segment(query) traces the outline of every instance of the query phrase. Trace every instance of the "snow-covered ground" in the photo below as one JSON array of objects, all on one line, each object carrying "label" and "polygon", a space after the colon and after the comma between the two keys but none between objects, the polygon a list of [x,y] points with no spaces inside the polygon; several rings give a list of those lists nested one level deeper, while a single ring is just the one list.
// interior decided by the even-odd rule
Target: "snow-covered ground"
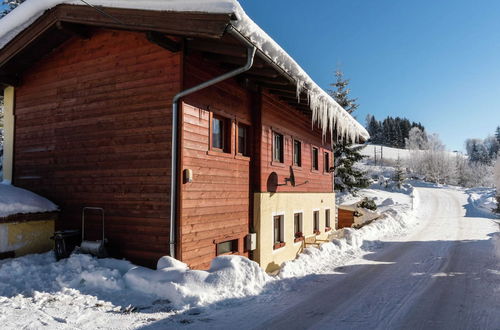
[{"label": "snow-covered ground", "polygon": [[206,324],[216,328],[217,320],[209,316],[214,312],[227,308],[241,308],[249,304],[257,306],[263,301],[272,301],[276,295],[290,297],[296,294],[296,287],[310,287],[309,277],[314,275],[335,273],[335,269],[378,247],[380,238],[400,235],[416,224],[409,191],[402,193],[366,189],[360,193],[364,196],[378,196],[376,200],[384,214],[383,218],[358,230],[346,229],[339,231],[332,242],[324,244],[319,248],[309,248],[295,260],[286,263],[278,276],[269,276],[255,263],[247,259],[234,256],[226,256],[215,259],[209,271],[189,270],[186,265],[166,257],[160,260],[157,271],[135,266],[126,261],[111,259],[98,259],[82,254],[75,254],[68,259],[56,262],[52,253],[28,256],[10,260],[0,261],[0,320],[2,327],[7,329],[48,327],[61,328],[136,328],[148,325],[155,326],[159,324],[173,326],[189,323],[202,327]]},{"label": "snow-covered ground", "polygon": [[59,208],[50,201],[29,191],[7,184],[0,184],[0,217],[6,217],[10,215],[21,213],[25,213],[48,212],[55,211]]},{"label": "snow-covered ground", "polygon": [[[402,162],[410,157],[410,150],[406,149],[402,149],[383,146],[371,144],[367,144],[366,147],[361,150],[361,154],[368,157],[372,162],[377,156],[377,160],[379,163],[381,156],[383,161],[387,161],[391,164],[398,160],[398,157]],[[458,153],[449,151],[447,153],[451,156],[456,156]]]},{"label": "snow-covered ground", "polygon": [[497,208],[496,195],[496,189],[490,188],[473,188],[465,190],[468,195],[470,205],[475,208],[480,212],[482,212],[486,215],[491,215],[495,216],[496,215],[500,217],[500,214],[496,214],[492,211]]}]

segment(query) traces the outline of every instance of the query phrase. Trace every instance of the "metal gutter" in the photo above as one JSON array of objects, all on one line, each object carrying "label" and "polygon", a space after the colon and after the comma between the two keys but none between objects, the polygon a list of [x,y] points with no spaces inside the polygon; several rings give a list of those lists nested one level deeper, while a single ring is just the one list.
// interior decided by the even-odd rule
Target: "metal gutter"
[{"label": "metal gutter", "polygon": [[169,244],[170,256],[175,258],[176,254],[177,220],[177,207],[178,197],[179,175],[178,171],[179,135],[179,129],[178,125],[179,117],[179,102],[181,98],[228,79],[247,71],[252,67],[257,48],[235,30],[233,26],[229,25],[228,28],[228,32],[241,41],[247,46],[247,62],[244,66],[224,74],[181,92],[174,96],[172,103],[172,151],[171,176],[170,221],[170,240]]}]

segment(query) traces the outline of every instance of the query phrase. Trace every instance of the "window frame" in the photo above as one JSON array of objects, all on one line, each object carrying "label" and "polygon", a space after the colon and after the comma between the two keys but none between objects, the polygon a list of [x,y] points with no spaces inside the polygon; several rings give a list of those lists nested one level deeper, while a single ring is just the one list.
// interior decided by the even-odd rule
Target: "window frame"
[{"label": "window frame", "polygon": [[[320,233],[320,214],[319,209],[314,209],[313,212],[313,232],[315,235],[319,235]],[[317,214],[317,218],[316,216]]]},{"label": "window frame", "polygon": [[[236,155],[244,157],[250,157],[250,142],[251,136],[250,129],[250,125],[247,124],[239,121],[237,121],[236,124],[235,141]],[[240,128],[245,128],[246,132],[245,141],[245,151],[241,152],[240,148],[239,137]]]},{"label": "window frame", "polygon": [[[210,112],[209,121],[209,151],[223,154],[227,154],[232,155],[233,151],[231,140],[232,140],[233,120],[226,116],[218,114],[219,113]],[[214,124],[214,119],[219,120],[222,124],[222,129],[221,138],[223,143],[222,148],[214,147],[214,138],[213,134]]]},{"label": "window frame", "polygon": [[[303,144],[301,140],[294,138],[293,137],[292,150],[292,165],[295,167],[301,168],[302,166],[302,146]],[[298,163],[296,163],[295,158],[297,154],[295,148],[296,143],[300,144],[299,145],[298,159]]]},{"label": "window frame", "polygon": [[[276,250],[285,246],[284,227],[284,218],[285,218],[284,214],[273,214],[272,219],[272,229],[273,237],[272,235],[273,243],[273,250]],[[280,240],[276,240],[276,222],[278,218],[279,224],[278,228],[279,230],[278,235]]]},{"label": "window frame", "polygon": [[[238,238],[235,238],[231,239],[226,239],[215,241],[214,240],[216,252],[216,256],[227,255],[232,255],[239,254],[239,240]],[[224,244],[230,242],[231,246],[231,250],[227,252],[224,252],[220,253],[219,250],[219,245]]]},{"label": "window frame", "polygon": [[[285,135],[275,130],[272,130],[272,163],[277,164],[281,164],[281,165],[285,163]],[[276,152],[276,136],[281,136],[281,159],[277,159],[275,158]]]},{"label": "window frame", "polygon": [[[320,149],[318,147],[311,145],[311,171],[315,172],[319,172],[319,151]],[[315,149],[316,151],[316,158],[315,155]]]},{"label": "window frame", "polygon": [[325,209],[325,231],[328,231],[332,229],[331,224],[331,209],[327,208],[329,209]]},{"label": "window frame", "polygon": [[[304,241],[303,224],[303,212],[301,211],[297,211],[295,212],[294,213],[294,223],[293,221],[294,229],[294,242]],[[297,225],[297,221],[296,216],[299,216],[298,221],[298,228]]]},{"label": "window frame", "polygon": [[323,153],[323,171],[325,174],[329,174],[331,165],[330,167],[331,162],[330,158],[330,152],[326,150],[324,150]]}]

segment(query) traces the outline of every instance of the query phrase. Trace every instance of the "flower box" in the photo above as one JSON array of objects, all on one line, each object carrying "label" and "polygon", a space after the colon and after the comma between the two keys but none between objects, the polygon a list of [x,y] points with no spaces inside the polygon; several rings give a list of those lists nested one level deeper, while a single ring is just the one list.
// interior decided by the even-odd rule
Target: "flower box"
[{"label": "flower box", "polygon": [[275,249],[275,250],[285,246],[285,242],[278,242],[280,243],[275,243],[273,249]]},{"label": "flower box", "polygon": [[325,227],[325,232],[331,231],[333,229],[330,227]]},{"label": "flower box", "polygon": [[301,237],[295,237],[294,242],[297,243],[297,242],[304,241],[304,236],[299,236]]},{"label": "flower box", "polygon": [[321,232],[318,230],[314,230],[314,233],[315,235],[319,235]]}]

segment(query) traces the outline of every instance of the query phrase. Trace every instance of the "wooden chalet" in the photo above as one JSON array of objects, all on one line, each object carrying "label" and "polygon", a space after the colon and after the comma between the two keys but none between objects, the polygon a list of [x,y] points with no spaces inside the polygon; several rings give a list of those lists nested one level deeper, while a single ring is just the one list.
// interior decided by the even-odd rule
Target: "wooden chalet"
[{"label": "wooden chalet", "polygon": [[[106,234],[110,255],[153,267],[161,256],[172,255],[194,268],[205,269],[216,255],[235,254],[250,257],[272,272],[284,261],[295,258],[304,246],[304,237],[325,238],[335,226],[335,207],[331,168],[333,161],[330,132],[325,136],[320,127],[312,122],[312,112],[305,90],[297,97],[297,78],[234,26],[239,16],[232,13],[109,7],[103,6],[69,5],[62,1],[59,5],[44,9],[40,16],[10,34],[0,50],[0,82],[5,87],[6,121],[5,178],[18,186],[35,192],[55,202],[61,209],[56,229],[80,229],[82,208],[86,206],[101,207],[105,210]],[[243,68],[233,76],[186,95],[177,94],[239,68]],[[178,120],[173,117],[173,101],[178,95]],[[33,0],[28,1],[8,15],[18,15]],[[357,135],[359,141],[367,137],[362,129]],[[99,227],[90,225],[89,230],[99,233]]]}]

